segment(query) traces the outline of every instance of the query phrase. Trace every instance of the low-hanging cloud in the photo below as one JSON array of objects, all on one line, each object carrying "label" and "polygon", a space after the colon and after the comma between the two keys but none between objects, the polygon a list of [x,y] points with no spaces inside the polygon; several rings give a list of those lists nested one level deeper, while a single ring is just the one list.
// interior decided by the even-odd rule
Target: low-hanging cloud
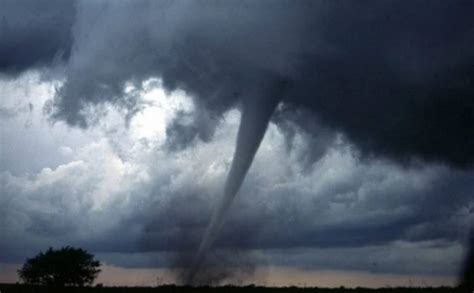
[{"label": "low-hanging cloud", "polygon": [[[474,114],[472,75],[474,33],[470,13],[473,9],[471,2],[426,2],[384,1],[379,3],[283,2],[221,2],[143,1],[81,1],[63,6],[53,5],[66,22],[52,22],[63,28],[52,40],[37,42],[55,48],[55,53],[71,47],[71,53],[67,61],[66,80],[52,103],[51,114],[72,124],[84,126],[88,124],[86,106],[111,102],[136,112],[138,99],[123,92],[126,82],[139,82],[151,76],[162,77],[164,86],[169,89],[181,88],[195,97],[199,106],[217,116],[248,96],[265,95],[269,82],[283,80],[289,84],[283,102],[310,110],[325,124],[345,133],[365,154],[388,156],[404,162],[414,158],[443,162],[460,167],[470,167],[474,158],[471,138]],[[29,34],[51,22],[37,20],[15,35],[21,44],[35,45],[33,38],[23,42],[21,36]],[[45,54],[29,61],[25,59],[21,69],[36,64],[51,54]],[[22,13],[30,8],[25,5],[11,8]],[[10,52],[8,60],[20,54]],[[5,31],[8,27],[8,20],[12,17],[2,24]]]},{"label": "low-hanging cloud", "polygon": [[16,75],[24,70],[30,69],[34,67],[40,67],[49,66],[63,62],[69,58],[73,39],[72,28],[76,18],[75,1],[61,1],[55,0],[51,1],[11,0],[6,0],[2,2],[2,9],[0,12],[0,78],[2,73],[7,76],[12,75]]}]

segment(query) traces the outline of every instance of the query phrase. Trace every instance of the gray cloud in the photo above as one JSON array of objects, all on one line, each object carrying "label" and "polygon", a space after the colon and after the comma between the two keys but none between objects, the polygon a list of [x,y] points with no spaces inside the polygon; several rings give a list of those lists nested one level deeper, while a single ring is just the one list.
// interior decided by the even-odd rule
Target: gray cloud
[{"label": "gray cloud", "polygon": [[458,166],[470,166],[473,158],[471,134],[473,111],[472,95],[473,29],[469,13],[472,3],[466,2],[447,3],[437,2],[420,8],[418,3],[391,1],[381,4],[292,3],[278,4],[225,3],[149,2],[113,4],[106,2],[78,3],[78,14],[74,32],[75,49],[69,60],[66,84],[60,89],[54,102],[53,115],[72,124],[87,125],[83,110],[85,105],[109,102],[133,108],[137,100],[122,93],[125,81],[138,81],[151,76],[160,76],[168,89],[181,88],[194,95],[206,110],[219,113],[235,105],[242,97],[263,95],[267,84],[273,80],[284,80],[290,85],[283,101],[318,113],[322,122],[341,131],[362,150],[362,154],[387,156],[409,162],[413,157],[449,163]]},{"label": "gray cloud", "polygon": [[71,29],[75,19],[75,1],[65,1],[55,0],[51,1],[11,0],[4,0],[2,3],[2,10],[0,14],[0,72],[10,75],[15,75],[24,70],[34,67],[49,66],[67,60],[70,53],[73,39]]},{"label": "gray cloud", "polygon": [[[427,166],[407,170],[384,160],[359,161],[342,137],[328,144],[328,148],[310,168],[301,163],[301,154],[307,151],[293,146],[288,152],[286,136],[279,126],[272,124],[261,146],[262,150],[257,157],[216,246],[221,257],[237,251],[244,262],[319,268],[373,270],[383,272],[402,272],[409,263],[406,251],[398,246],[409,246],[413,256],[426,249],[426,242],[441,246],[436,251],[451,251],[451,247],[457,247],[452,257],[434,258],[428,253],[404,272],[419,273],[436,263],[441,267],[436,273],[454,273],[460,262],[459,248],[464,241],[473,216],[472,186],[473,172],[451,170],[445,167]],[[146,262],[147,266],[173,266],[176,255],[196,248],[205,228],[229,163],[237,120],[230,115],[219,124],[213,140],[207,143],[199,142],[179,152],[180,156],[170,156],[166,149],[152,148],[138,141],[119,157],[114,148],[125,147],[124,133],[117,133],[119,145],[112,148],[107,141],[86,146],[71,162],[54,169],[23,177],[3,173],[1,177],[3,238],[0,243],[3,261],[18,261],[44,247],[68,244],[84,247],[107,257],[107,262],[114,263],[114,255],[137,255],[128,261],[122,257],[116,257],[116,264],[128,266],[144,265],[140,255],[157,254]],[[389,247],[394,254],[407,258],[399,267],[380,256]],[[356,251],[369,251],[371,261],[348,256]],[[302,257],[298,250],[316,251],[312,258]],[[347,251],[346,262],[333,257]],[[299,140],[306,134],[298,132],[293,139]],[[227,260],[235,265],[240,263],[232,258]]]},{"label": "gray cloud", "polygon": [[[291,89],[284,101],[317,112],[323,122],[342,131],[361,148],[364,154],[380,154],[406,161],[414,157],[451,163],[457,166],[470,166],[473,157],[471,136],[473,107],[472,98],[473,28],[470,15],[472,2],[431,2],[427,5],[397,1],[377,3],[273,3],[163,2],[146,1],[113,3],[105,1],[82,1],[77,4],[77,15],[73,17],[73,4],[54,5],[51,14],[33,14],[50,16],[33,20],[15,35],[15,39],[29,41],[31,45],[42,44],[54,49],[35,50],[40,56],[31,58],[40,60],[49,58],[68,43],[68,37],[73,39],[74,48],[68,61],[67,80],[54,101],[53,116],[77,125],[87,126],[84,106],[109,102],[134,110],[137,106],[136,98],[123,93],[125,82],[142,80],[151,76],[161,76],[167,89],[181,88],[195,95],[205,109],[219,113],[231,107],[244,96],[264,90],[260,86],[275,78],[288,80]],[[9,5],[4,11],[12,16],[4,21],[5,31],[11,21],[22,19],[20,14],[33,15],[28,2]],[[64,28],[46,42],[27,37],[42,29],[47,32],[49,26]],[[15,49],[7,60],[20,69],[37,62],[28,61]],[[73,20],[74,24],[71,35],[68,30]]]}]

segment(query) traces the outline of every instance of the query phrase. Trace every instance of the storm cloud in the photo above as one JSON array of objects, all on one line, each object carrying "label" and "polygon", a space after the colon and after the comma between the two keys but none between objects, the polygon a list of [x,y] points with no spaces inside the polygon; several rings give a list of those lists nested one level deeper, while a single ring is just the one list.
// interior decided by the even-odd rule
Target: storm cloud
[{"label": "storm cloud", "polygon": [[[51,105],[52,116],[74,125],[88,126],[86,107],[110,102],[135,112],[140,99],[124,92],[126,82],[139,82],[150,77],[160,77],[167,89],[183,89],[196,98],[199,105],[214,115],[219,115],[246,97],[263,95],[269,82],[283,80],[289,84],[283,103],[308,109],[320,118],[323,123],[346,134],[365,154],[387,156],[406,162],[414,158],[448,163],[460,167],[470,167],[474,158],[471,138],[474,114],[472,77],[474,27],[470,16],[474,8],[471,1],[451,3],[437,1],[408,3],[404,1],[384,1],[375,3],[289,2],[184,2],[124,1],[117,3],[106,1],[80,1],[74,6],[78,12],[71,15],[72,3],[65,6],[53,5],[51,20],[34,19],[14,36],[19,42],[29,35],[49,35],[47,29],[52,25],[60,31],[46,41],[30,39],[28,45],[48,46],[45,50],[34,50],[38,55],[24,59],[18,51],[3,55],[8,60],[25,60],[18,69],[46,60],[61,51],[68,52],[69,47],[73,48],[67,62],[66,80]],[[9,18],[18,19],[33,8],[25,4],[12,6],[13,13],[2,26],[8,31]],[[4,62],[4,69],[14,68]]]},{"label": "storm cloud", "polygon": [[3,0],[0,15],[0,72],[6,75],[16,75],[21,72],[34,67],[49,66],[63,62],[69,57],[73,40],[72,29],[76,14],[75,7],[75,1],[61,1],[55,0],[51,1],[11,0]]},{"label": "storm cloud", "polygon": [[[46,68],[57,72],[55,83],[45,100],[0,108],[2,125],[2,205],[10,208],[2,213],[2,230],[10,237],[1,240],[2,259],[18,260],[22,252],[15,247],[27,237],[30,251],[49,242],[53,234],[58,244],[66,240],[105,252],[173,252],[195,248],[198,240],[183,243],[182,234],[202,235],[226,172],[235,141],[239,112],[252,103],[277,104],[259,151],[222,235],[215,241],[218,249],[251,249],[272,252],[287,249],[361,249],[418,242],[451,249],[464,241],[473,216],[474,108],[474,3],[470,1],[379,1],[375,2],[231,1],[8,1],[0,14],[0,73],[9,80]],[[25,142],[6,125],[25,125],[24,118],[29,112],[40,115],[41,109],[60,129],[74,129],[94,138],[107,137],[91,145],[82,133],[77,146],[62,145],[60,160],[57,155],[21,162],[14,142]],[[152,105],[144,96],[151,80],[170,94],[180,91],[192,101],[192,108],[166,109],[165,129],[157,139],[130,137],[134,121]],[[105,224],[91,234],[79,228],[96,222]],[[110,113],[125,117],[127,130],[116,125]],[[341,267],[357,268],[362,259]],[[51,144],[45,142],[42,149],[48,154]],[[65,196],[75,196],[74,206]],[[13,142],[3,143],[3,137],[8,137]],[[27,131],[39,131],[34,124]],[[390,272],[390,263],[381,270]],[[118,210],[112,218],[106,216]],[[287,259],[278,263],[293,263]]]}]

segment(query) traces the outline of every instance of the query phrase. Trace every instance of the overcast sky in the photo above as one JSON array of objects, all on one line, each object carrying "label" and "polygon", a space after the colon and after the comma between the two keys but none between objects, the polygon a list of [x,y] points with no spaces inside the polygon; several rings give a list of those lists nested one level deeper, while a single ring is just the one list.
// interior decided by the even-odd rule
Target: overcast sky
[{"label": "overcast sky", "polygon": [[468,248],[467,238],[474,219],[474,72],[474,3],[384,1],[371,3],[288,2],[146,1],[56,1],[0,0],[0,161],[0,275],[11,282],[13,270],[27,258],[46,248],[69,245],[86,248],[106,264],[105,283],[118,284],[128,274],[127,284],[149,284],[157,273],[172,283],[174,270],[196,249],[220,197],[232,159],[243,107],[248,101],[279,102],[258,151],[208,260],[230,279],[275,284],[303,284],[380,286],[407,283],[452,284],[458,275]]}]

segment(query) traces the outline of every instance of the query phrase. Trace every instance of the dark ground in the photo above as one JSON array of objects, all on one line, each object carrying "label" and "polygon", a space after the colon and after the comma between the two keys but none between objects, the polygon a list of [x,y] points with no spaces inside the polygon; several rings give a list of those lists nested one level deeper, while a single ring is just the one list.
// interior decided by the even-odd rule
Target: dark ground
[{"label": "dark ground", "polygon": [[358,293],[370,292],[371,293],[393,293],[397,292],[412,293],[426,293],[430,292],[437,293],[449,292],[472,293],[473,291],[466,289],[448,287],[428,288],[384,288],[378,289],[356,288],[355,289],[341,288],[328,289],[322,288],[309,288],[291,287],[279,288],[252,286],[238,287],[232,286],[210,287],[165,286],[155,287],[85,287],[81,288],[77,287],[53,288],[15,284],[0,284],[0,293],[41,293],[60,292],[97,293],[101,292],[110,293],[136,293],[159,292],[165,293],[182,292],[211,292],[215,293],[226,292],[245,292],[288,293],[292,292],[305,293],[341,293],[345,292]]}]

